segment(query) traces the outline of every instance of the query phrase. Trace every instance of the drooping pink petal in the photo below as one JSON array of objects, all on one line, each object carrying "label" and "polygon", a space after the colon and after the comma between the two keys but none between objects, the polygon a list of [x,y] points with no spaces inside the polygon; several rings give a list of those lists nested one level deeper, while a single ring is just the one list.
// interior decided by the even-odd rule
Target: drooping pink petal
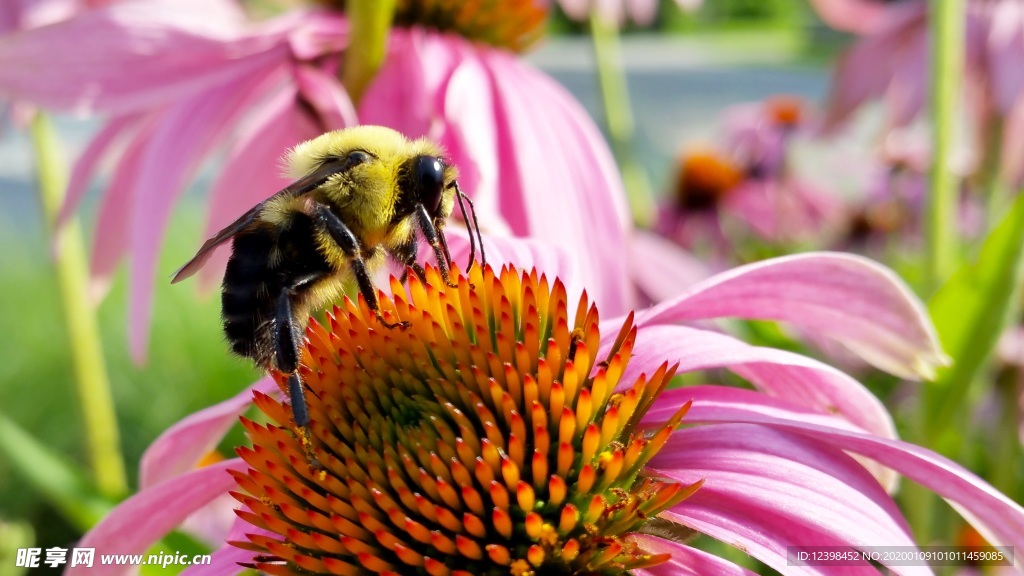
[{"label": "drooping pink petal", "polygon": [[506,233],[508,228],[498,210],[499,166],[497,162],[495,116],[491,83],[477,48],[452,37],[438,35],[414,28],[393,30],[387,60],[360,103],[359,116],[363,123],[385,125],[412,137],[426,136],[441,143],[449,160],[458,167],[460,188],[473,199],[483,228],[489,232]]},{"label": "drooping pink petal", "polygon": [[874,434],[886,437],[895,437],[895,430],[890,416],[880,401],[859,383],[836,369],[806,357],[776,349],[751,346],[727,335],[682,326],[657,325],[642,327],[638,332],[632,358],[622,381],[630,381],[641,373],[652,374],[662,362],[679,363],[679,372],[723,368],[728,368],[747,379],[765,394],[785,399],[820,413],[838,416]]},{"label": "drooping pink petal", "polygon": [[638,576],[754,576],[754,573],[733,563],[708,553],[682,544],[644,534],[637,534],[628,538],[638,543],[643,549],[655,554],[671,554],[671,559],[665,563],[648,568],[631,571]]},{"label": "drooping pink petal", "polygon": [[[570,302],[578,299],[584,288],[577,279],[576,271],[578,264],[573,254],[551,244],[530,238],[515,238],[484,233],[483,238],[488,264],[498,271],[506,264],[511,264],[520,270],[535,268],[538,274],[546,275],[550,282],[557,278],[564,283]],[[449,226],[445,231],[452,257],[461,270],[466,270],[470,248],[467,231],[461,227]],[[421,247],[421,261],[433,262],[433,255],[428,247]],[[479,265],[480,252],[478,247],[475,265]]]},{"label": "drooping pink petal", "polygon": [[901,49],[890,56],[891,73],[889,86],[885,96],[888,124],[895,127],[903,127],[912,123],[923,111],[928,96],[929,84],[929,38],[926,26],[917,26],[901,29],[899,41],[903,44]]},{"label": "drooping pink petal", "polygon": [[265,377],[233,397],[189,415],[166,430],[147,448],[141,459],[139,483],[140,490],[144,490],[191,470],[210,450],[214,449],[228,429],[237,422],[239,417],[252,402],[254,390],[268,395],[279,389],[271,377]]},{"label": "drooping pink petal", "polygon": [[[669,390],[663,393],[644,417],[644,426],[654,426],[668,421],[683,404],[690,401],[704,409],[714,405],[737,406],[748,413],[785,418],[797,417],[806,422],[859,433],[865,433],[865,429],[840,415],[830,414],[793,400],[794,395],[779,397],[744,389],[722,386],[708,386],[691,386]],[[878,481],[889,492],[894,492],[898,485],[898,475],[888,468],[867,459],[861,459],[861,463]],[[895,437],[894,431],[890,430],[886,436]]]},{"label": "drooping pink petal", "polygon": [[138,192],[137,183],[142,168],[141,164],[146,148],[146,144],[152,136],[156,122],[154,115],[150,115],[142,120],[142,124],[126,147],[124,154],[118,163],[107,190],[102,199],[95,228],[93,247],[90,264],[90,273],[92,281],[91,296],[94,302],[98,302],[106,293],[113,275],[119,262],[129,248],[130,215]]},{"label": "drooping pink petal", "polygon": [[410,137],[426,136],[430,131],[434,115],[431,97],[454,65],[454,56],[449,44],[420,30],[403,30],[397,29],[392,31],[389,43],[388,57],[364,95],[358,108],[358,115],[362,123],[388,126]]},{"label": "drooping pink petal", "polygon": [[676,296],[696,284],[712,275],[706,265],[675,244],[658,235],[637,229],[630,237],[628,262],[631,276],[638,287],[652,302],[659,302]]},{"label": "drooping pink petal", "polygon": [[[832,573],[832,567],[807,567],[787,566],[787,547],[799,545],[820,546],[867,545],[914,546],[914,541],[896,505],[872,476],[856,461],[841,451],[803,436],[756,425],[726,424],[690,428],[675,433],[664,448],[648,465],[654,474],[689,483],[705,480],[699,491],[665,515],[711,536],[736,546],[776,569],[788,573]],[[896,570],[904,574],[932,574],[927,567],[904,567]],[[874,569],[866,566],[848,573],[875,574]]]},{"label": "drooping pink petal", "polygon": [[140,159],[141,165],[136,184],[138,191],[131,206],[129,239],[131,248],[131,262],[129,300],[129,348],[135,361],[141,363],[145,360],[152,309],[152,297],[160,246],[174,203],[201,162],[226,135],[246,109],[245,103],[255,96],[252,91],[263,81],[260,76],[205,91],[180,102],[166,112],[150,137]]},{"label": "drooping pink petal", "polygon": [[299,64],[294,68],[295,82],[300,96],[313,107],[322,123],[321,132],[340,129],[348,126],[352,126],[358,123],[354,106],[349,97],[336,78],[313,66]]},{"label": "drooping pink petal", "polygon": [[946,363],[935,332],[921,303],[891,270],[862,257],[839,253],[809,253],[777,258],[740,267],[715,276],[693,287],[677,298],[664,302],[637,316],[639,325],[730,317],[777,320],[791,323],[800,329],[833,339],[843,344],[871,364],[904,378],[933,378],[937,367]]},{"label": "drooping pink petal", "polygon": [[777,405],[773,415],[753,407],[753,403],[727,403],[694,402],[686,417],[688,423],[744,422],[763,425],[803,435],[815,441],[831,445],[838,449],[869,458],[921,484],[944,498],[952,505],[993,545],[1024,546],[1024,508],[955,462],[921,447],[897,440],[851,431],[807,421],[801,411],[786,415]]},{"label": "drooping pink petal", "polygon": [[844,53],[835,66],[824,124],[826,129],[832,129],[848,120],[854,111],[867,101],[879,98],[888,90],[896,64],[903,61],[901,54],[907,49],[909,43],[920,40],[920,35],[914,32],[925,26],[927,2],[907,2],[897,5],[891,5],[886,8],[885,17],[871,34],[863,38]]},{"label": "drooping pink petal", "polygon": [[[643,422],[644,427],[652,428],[668,422],[684,403],[691,401],[703,410],[718,406],[738,406],[746,413],[781,418],[799,418],[806,422],[865,434],[865,430],[846,419],[822,412],[798,403],[789,398],[774,397],[753,390],[717,385],[697,385],[670,389],[663,392],[645,415]],[[697,422],[688,411],[687,422]]]},{"label": "drooping pink petal", "polygon": [[135,125],[139,118],[134,115],[113,117],[92,139],[86,148],[76,161],[71,174],[64,201],[56,220],[55,229],[62,229],[83,198],[99,163],[111,147]]},{"label": "drooping pink petal", "polygon": [[[236,458],[211,465],[176,477],[134,495],[119,505],[77,543],[78,548],[96,548],[97,554],[140,554],[161,537],[175,528],[191,513],[235,486],[235,480],[226,472],[230,470],[245,471],[246,465],[242,460]],[[92,576],[118,576],[132,574],[136,567],[126,565],[102,564],[97,562],[90,568],[79,566],[65,570],[67,576],[87,575]]]},{"label": "drooping pink petal", "polygon": [[499,207],[501,184],[497,145],[497,131],[491,86],[488,73],[482,61],[471,51],[457,66],[445,87],[443,106],[443,114],[447,119],[438,138],[459,170],[460,187],[474,198],[475,209],[484,230],[500,234],[510,232]]},{"label": "drooping pink petal", "polygon": [[[1020,59],[1024,51],[1024,7],[1019,2],[1007,1],[991,2],[987,7],[974,7],[971,20],[984,20],[987,24],[987,35],[977,34],[978,41],[987,43],[982,50],[991,69],[989,75],[998,112],[1004,115],[1008,114],[1021,98],[1024,93],[1024,72],[1020,65]],[[987,9],[988,13],[983,16],[976,13]]]},{"label": "drooping pink petal", "polygon": [[626,256],[627,214],[622,186],[609,151],[592,122],[580,106],[549,78],[521,64],[509,55],[494,51],[487,54],[488,67],[493,82],[498,123],[498,148],[502,187],[501,208],[513,233],[533,236],[569,250],[587,246],[586,257],[580,258],[580,279],[596,302],[611,314],[624,313],[633,302],[632,290],[624,271],[608,263],[624,263]]},{"label": "drooping pink petal", "polygon": [[208,86],[235,82],[258,76],[287,58],[287,46],[281,42],[283,34],[247,33],[235,19],[215,17],[220,11],[197,10],[172,0],[149,0],[145,2],[120,2],[103,8],[87,11],[74,18],[26,32],[4,35],[0,40],[0,94],[55,109],[124,114],[178,101]]}]

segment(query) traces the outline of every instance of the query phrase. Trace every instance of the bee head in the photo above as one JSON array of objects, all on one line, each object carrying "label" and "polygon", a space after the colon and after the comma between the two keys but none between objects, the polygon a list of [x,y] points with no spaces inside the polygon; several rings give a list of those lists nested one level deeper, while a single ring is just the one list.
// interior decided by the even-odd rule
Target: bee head
[{"label": "bee head", "polygon": [[442,198],[445,187],[445,163],[439,158],[427,155],[423,155],[413,158],[410,175],[413,187],[415,200],[423,205],[432,217],[438,217]]}]

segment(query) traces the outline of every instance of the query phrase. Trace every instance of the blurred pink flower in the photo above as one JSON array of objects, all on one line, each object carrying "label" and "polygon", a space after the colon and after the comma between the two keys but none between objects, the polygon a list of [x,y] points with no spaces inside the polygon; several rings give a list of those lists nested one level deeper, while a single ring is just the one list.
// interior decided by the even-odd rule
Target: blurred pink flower
[{"label": "blurred pink flower", "polygon": [[[678,388],[662,393],[639,426],[650,430],[662,426],[687,402],[693,401],[684,421],[690,426],[672,433],[664,450],[647,466],[655,475],[685,483],[704,482],[697,492],[665,513],[665,518],[735,546],[782,573],[789,573],[786,547],[801,545],[915,545],[905,522],[888,493],[894,486],[893,470],[923,484],[947,499],[993,544],[1024,545],[1024,509],[957,464],[927,450],[896,440],[892,421],[880,402],[856,381],[827,365],[781,350],[754,347],[713,330],[681,325],[726,317],[777,319],[841,342],[865,356],[909,374],[931,371],[941,354],[921,303],[888,270],[861,258],[840,254],[805,254],[748,265],[711,278],[667,302],[633,317],[637,329],[630,359],[619,381],[627,383],[677,362],[679,373],[725,367],[749,381],[757,391],[709,385]],[[162,435],[143,457],[141,491],[114,510],[79,543],[106,553],[139,553],[191,513],[236,487],[227,471],[244,474],[248,466],[238,459],[196,470],[192,468],[208,447],[215,444],[253,397],[250,391],[187,418]],[[635,536],[646,550],[673,555],[668,565],[637,571],[642,574],[744,573],[731,563],[688,546],[655,537]],[[565,262],[542,246],[495,238],[494,262],[514,261],[524,269],[541,262],[539,273],[578,284],[558,267]],[[236,562],[251,562],[253,553],[226,545],[215,553],[213,565],[188,569],[186,576],[237,573]],[[622,317],[601,322],[602,340],[588,358],[603,358],[614,347]],[[237,541],[265,532],[239,519],[225,538]],[[89,572],[103,575],[125,574],[128,567],[104,566]],[[261,394],[275,393],[275,384],[267,378],[255,387]],[[285,475],[299,474],[284,464]],[[72,568],[66,574],[76,576],[82,569]]]},{"label": "blurred pink flower", "polygon": [[[912,249],[921,243],[924,210],[927,198],[930,151],[925,141],[894,130],[883,142],[880,161],[874,163],[874,174],[863,197],[855,200],[847,214],[847,228],[839,243],[843,248],[871,254],[882,254],[888,248],[895,246]],[[969,238],[977,237],[983,230],[984,210],[978,195],[973,195],[965,183],[961,188],[958,218],[961,236]],[[962,158],[954,162],[953,170],[965,178],[967,167]]]},{"label": "blurred pink flower", "polygon": [[[883,99],[887,112],[887,121],[892,128],[905,126],[918,117],[925,106],[928,92],[929,60],[928,1],[914,0],[888,3],[869,0],[817,0],[813,3],[827,22],[835,27],[863,35],[842,57],[834,73],[826,121],[827,127],[833,128],[844,122],[865,102]],[[968,0],[966,4],[964,69],[967,116],[975,135],[972,145],[980,151],[978,166],[985,166],[984,156],[997,153],[991,144],[994,137],[1001,137],[1000,178],[1017,187],[1024,181],[1024,158],[1017,152],[1024,141],[1024,69],[1019,65],[1024,58],[1024,6],[1017,0]],[[998,125],[1006,125],[1001,135],[991,132]]]},{"label": "blurred pink flower", "polygon": [[[628,22],[641,26],[646,26],[653,23],[658,13],[659,5],[659,0],[554,0],[569,18],[579,21],[586,21],[592,11],[597,11],[603,17],[622,26]],[[685,10],[695,10],[702,4],[704,0],[675,0],[676,5]]]},{"label": "blurred pink flower", "polygon": [[[484,229],[539,238],[564,248],[578,260],[578,273],[607,312],[619,314],[634,303],[626,250],[630,223],[619,174],[599,131],[578,103],[559,85],[504,50],[414,26],[392,30],[385,64],[356,111],[336,77],[348,36],[345,16],[329,10],[295,12],[255,26],[239,18],[211,17],[207,10],[189,9],[172,0],[118,4],[28,33],[0,39],[0,93],[32,101],[44,107],[110,115],[110,119],[85,150],[75,166],[62,215],[65,219],[77,206],[102,159],[119,159],[100,205],[91,269],[100,293],[124,256],[130,260],[130,347],[137,360],[145,355],[154,279],[165,277],[155,269],[162,238],[174,203],[197,170],[220,147],[230,148],[218,165],[209,197],[208,233],[212,233],[284,185],[277,162],[285,149],[328,130],[360,123],[387,125],[414,137],[425,135],[441,141],[462,174],[461,186],[474,199]],[[219,277],[226,255],[222,250],[204,271],[205,284]]]},{"label": "blurred pink flower", "polygon": [[700,245],[705,244],[721,256],[750,231],[768,242],[782,243],[798,241],[819,236],[836,225],[843,211],[843,203],[835,196],[796,174],[790,152],[794,139],[810,138],[808,105],[797,97],[777,96],[757,103],[734,106],[724,113],[724,131],[725,153],[708,149],[684,152],[680,163],[675,196],[661,207],[657,230],[685,247],[702,252]]}]

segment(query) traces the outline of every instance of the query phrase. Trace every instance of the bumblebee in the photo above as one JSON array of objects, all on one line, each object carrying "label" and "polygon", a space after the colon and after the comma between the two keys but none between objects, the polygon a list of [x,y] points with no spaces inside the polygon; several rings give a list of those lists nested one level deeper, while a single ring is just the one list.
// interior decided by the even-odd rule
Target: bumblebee
[{"label": "bumblebee", "polygon": [[294,183],[261,202],[205,242],[193,257],[173,275],[172,284],[189,277],[204,265],[216,247],[230,240],[233,246],[222,284],[222,317],[224,331],[233,351],[267,369],[276,369],[289,375],[289,391],[294,419],[310,455],[309,416],[298,371],[300,346],[309,312],[332,300],[352,280],[382,326],[394,328],[405,324],[386,322],[381,313],[371,275],[389,257],[423,278],[424,269],[417,261],[419,236],[432,248],[443,281],[450,285],[451,256],[442,230],[457,201],[468,227],[466,203],[473,217],[470,232],[470,267],[474,261],[477,240],[483,243],[471,202],[457,186],[457,169],[444,160],[441,148],[425,138],[411,141],[392,129],[375,126],[362,126],[331,132],[296,146],[284,159]]}]

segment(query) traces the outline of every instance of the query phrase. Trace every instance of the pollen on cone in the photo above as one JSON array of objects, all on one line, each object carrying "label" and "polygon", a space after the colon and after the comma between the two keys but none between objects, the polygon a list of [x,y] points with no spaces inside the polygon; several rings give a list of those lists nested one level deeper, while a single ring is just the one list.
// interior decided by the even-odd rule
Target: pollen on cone
[{"label": "pollen on cone", "polygon": [[[259,528],[236,546],[255,553],[252,566],[263,573],[287,576],[318,574],[402,574],[414,570],[434,576],[537,574],[609,575],[667,560],[624,539],[662,511],[692,494],[700,486],[653,479],[637,473],[665,442],[686,413],[684,407],[649,439],[634,429],[674,372],[667,365],[633,383],[619,383],[637,336],[630,317],[605,360],[595,356],[601,347],[598,310],[585,296],[574,309],[567,301],[564,285],[536,274],[475,266],[468,276],[453,269],[450,288],[435,268],[427,268],[425,282],[413,273],[405,286],[393,281],[396,298],[379,293],[384,318],[409,323],[404,327],[381,327],[364,300],[337,305],[324,325],[310,323],[301,371],[313,434],[308,447],[298,438],[288,403],[260,393],[255,401],[270,423],[242,422],[254,446],[237,450],[250,469],[232,475],[238,485],[239,517]],[[286,376],[274,374],[283,392],[287,392]]]}]

